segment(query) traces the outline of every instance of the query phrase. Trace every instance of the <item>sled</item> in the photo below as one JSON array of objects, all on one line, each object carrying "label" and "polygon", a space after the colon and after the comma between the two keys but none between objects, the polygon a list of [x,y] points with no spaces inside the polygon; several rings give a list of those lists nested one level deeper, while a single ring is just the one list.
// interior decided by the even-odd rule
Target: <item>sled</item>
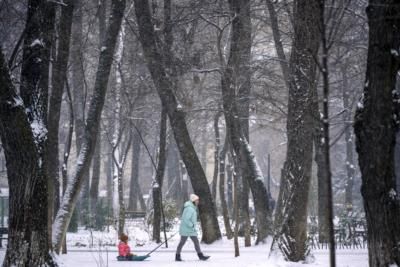
[{"label": "sled", "polygon": [[127,257],[121,256],[117,256],[117,260],[120,261],[143,261],[149,257],[150,257],[150,253],[151,254],[159,248],[174,236],[179,232],[176,232],[166,240],[158,245],[158,246],[145,255],[140,256],[138,255]]},{"label": "sled", "polygon": [[131,257],[117,256],[117,260],[120,261],[142,261],[148,258],[149,257],[150,257],[149,255],[139,256],[140,255],[136,255]]}]

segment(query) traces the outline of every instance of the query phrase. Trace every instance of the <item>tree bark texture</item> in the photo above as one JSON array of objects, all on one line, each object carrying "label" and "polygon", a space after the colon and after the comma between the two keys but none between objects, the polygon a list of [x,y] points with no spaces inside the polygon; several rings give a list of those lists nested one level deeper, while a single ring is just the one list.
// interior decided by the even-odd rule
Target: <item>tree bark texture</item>
[{"label": "tree bark texture", "polygon": [[23,51],[23,62],[21,72],[21,84],[20,91],[22,99],[17,94],[9,75],[9,71],[2,52],[0,54],[0,135],[6,159],[8,180],[10,192],[9,207],[9,221],[8,244],[3,266],[57,266],[49,252],[48,205],[48,178],[46,170],[45,155],[46,140],[47,134],[46,125],[48,92],[50,53],[52,45],[52,36],[54,28],[55,5],[46,1],[35,1],[31,0],[28,4],[28,10]]},{"label": "tree bark texture", "polygon": [[364,202],[368,233],[369,267],[380,267],[392,265],[400,265],[400,213],[399,200],[396,190],[396,182],[394,170],[394,158],[395,136],[398,129],[398,105],[394,98],[393,90],[395,90],[396,76],[399,69],[399,60],[398,56],[400,43],[399,37],[400,33],[400,4],[396,1],[386,1],[370,0],[367,9],[367,13],[369,29],[369,38],[366,77],[363,102],[356,111],[354,128],[356,136],[356,146],[362,178],[361,192]]},{"label": "tree bark texture", "polygon": [[161,222],[163,213],[162,194],[163,179],[164,177],[166,162],[166,153],[167,153],[166,149],[167,143],[166,145],[167,137],[167,113],[163,107],[161,114],[160,128],[159,143],[159,152],[157,168],[156,175],[152,190],[153,198],[153,239],[156,243],[160,243],[161,241],[160,235],[161,231]]},{"label": "tree bark texture", "polygon": [[215,141],[214,162],[214,168],[213,179],[211,185],[211,190],[214,201],[217,203],[217,187],[218,181],[219,165],[219,158],[221,143],[219,128],[219,119],[222,114],[219,112],[215,115],[214,120],[214,125]]},{"label": "tree bark texture", "polygon": [[221,83],[225,119],[227,127],[227,131],[230,137],[233,148],[240,164],[241,176],[249,183],[253,196],[255,207],[257,227],[257,239],[256,243],[264,241],[270,231],[269,212],[269,206],[266,189],[254,155],[249,145],[246,135],[246,129],[242,129],[241,123],[238,117],[241,115],[238,108],[236,91],[241,83],[245,82],[249,75],[245,73],[250,70],[244,66],[250,60],[247,51],[249,45],[251,48],[251,32],[250,9],[250,2],[247,0],[242,1],[230,1],[231,12],[235,15],[232,22],[232,27],[230,51],[228,62],[222,74]]},{"label": "tree bark texture", "polygon": [[67,6],[61,6],[61,15],[59,25],[59,34],[56,60],[53,64],[52,73],[52,87],[49,101],[48,124],[48,132],[46,152],[47,162],[47,170],[49,179],[49,193],[50,197],[49,202],[49,225],[51,226],[53,218],[59,207],[60,197],[60,193],[59,142],[58,136],[59,132],[60,114],[62,101],[62,97],[64,90],[64,86],[66,82],[71,32],[72,20],[75,0],[69,0],[64,2]]},{"label": "tree bark texture", "polygon": [[181,155],[191,180],[194,191],[201,199],[199,207],[201,224],[203,232],[202,240],[206,243],[211,243],[221,238],[221,235],[217,219],[216,209],[211,194],[205,174],[198,157],[194,149],[187,127],[185,120],[185,114],[181,107],[178,103],[173,90],[174,86],[170,79],[166,74],[165,67],[158,63],[162,55],[156,44],[156,38],[149,8],[149,2],[146,0],[135,0],[135,9],[137,20],[139,27],[139,34],[141,43],[152,78],[161,100],[163,107],[166,108],[172,129]]},{"label": "tree bark texture", "polygon": [[104,44],[105,49],[101,50],[94,88],[94,94],[91,100],[88,112],[85,129],[85,133],[81,149],[79,153],[76,170],[69,182],[60,207],[53,225],[54,230],[52,239],[56,252],[59,253],[63,239],[65,238],[66,231],[78,198],[80,189],[87,178],[83,175],[88,172],[90,165],[96,142],[96,138],[99,131],[101,113],[104,103],[108,80],[112,64],[114,51],[125,8],[125,0],[113,0],[112,3],[109,26],[107,30],[106,38]]},{"label": "tree bark texture", "polygon": [[167,196],[175,201],[178,207],[183,206],[185,199],[182,198],[182,174],[180,168],[180,163],[179,152],[173,135],[169,135],[168,149],[167,164],[168,188]]},{"label": "tree bark texture", "polygon": [[317,172],[318,194],[318,237],[320,243],[328,243],[328,213],[327,205],[328,201],[327,196],[328,196],[327,192],[326,175],[325,168],[326,170],[326,164],[323,152],[323,128],[322,119],[320,115],[319,101],[318,96],[317,87],[315,87],[314,91],[312,107],[313,109],[313,120],[314,124],[313,126],[314,132],[313,130],[314,155],[314,159],[317,166]]},{"label": "tree bark texture", "polygon": [[89,202],[90,212],[90,223],[92,227],[97,224],[96,223],[96,208],[98,203],[99,189],[100,178],[101,168],[101,134],[99,133],[97,138],[97,142],[94,154],[92,161],[92,176],[90,190],[90,198]]},{"label": "tree bark texture", "polygon": [[350,213],[353,209],[353,192],[355,176],[355,171],[354,152],[353,154],[354,146],[354,136],[352,130],[352,117],[351,119],[352,109],[350,95],[350,90],[348,82],[347,71],[344,66],[341,71],[342,75],[343,83],[343,100],[344,112],[343,117],[345,130],[346,155],[346,169],[347,175],[345,191],[345,202],[346,210]]},{"label": "tree bark texture", "polygon": [[302,0],[296,0],[294,4],[294,38],[290,60],[289,101],[288,105],[287,134],[288,141],[286,159],[282,173],[281,184],[277,207],[275,224],[277,229],[275,240],[282,253],[287,260],[297,262],[305,259],[309,251],[307,244],[307,215],[308,199],[311,176],[313,128],[312,107],[316,75],[316,64],[315,57],[317,56],[320,40],[318,22],[319,24],[319,0],[306,1]]},{"label": "tree bark texture", "polygon": [[227,150],[229,146],[229,138],[226,137],[225,140],[224,144],[221,151],[220,150],[219,158],[218,163],[219,161],[219,192],[222,211],[224,223],[226,234],[228,239],[231,239],[233,236],[233,232],[230,223],[230,219],[227,202],[226,197],[225,183],[226,179],[225,171],[226,167],[226,163],[225,165],[227,154]]},{"label": "tree bark texture", "polygon": [[[133,130],[132,135],[133,136],[132,143],[132,148],[131,171],[131,176],[130,185],[129,198],[128,209],[132,211],[134,211],[138,210],[137,206],[141,192],[140,188],[139,179],[139,167],[141,151],[141,141],[139,136],[137,132]],[[146,207],[141,206],[141,210],[142,209]]]},{"label": "tree bark texture", "polygon": [[8,75],[8,69],[1,52],[0,59],[0,134],[6,160],[7,174],[9,181],[10,195],[9,204],[8,241],[7,250],[2,267],[17,266],[58,266],[53,261],[49,251],[47,221],[47,194],[43,194],[47,189],[47,182],[43,173],[39,166],[39,157],[34,137],[25,112],[25,107],[17,102],[16,100],[20,99],[15,90]]}]

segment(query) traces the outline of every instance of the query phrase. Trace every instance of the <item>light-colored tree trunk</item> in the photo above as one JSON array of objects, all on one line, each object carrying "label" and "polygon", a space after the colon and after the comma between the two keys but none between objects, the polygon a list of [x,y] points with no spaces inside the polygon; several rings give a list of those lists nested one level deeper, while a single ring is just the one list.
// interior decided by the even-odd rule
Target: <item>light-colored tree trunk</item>
[{"label": "light-colored tree trunk", "polygon": [[86,121],[85,132],[81,149],[79,153],[77,165],[75,172],[69,181],[60,208],[53,225],[53,235],[52,240],[56,252],[59,253],[63,241],[65,237],[66,231],[78,198],[81,187],[87,178],[84,175],[89,169],[96,142],[96,138],[99,131],[100,118],[105,99],[105,95],[107,90],[107,85],[113,59],[114,49],[116,45],[118,33],[121,25],[125,7],[125,0],[113,0],[110,17],[110,21],[103,47],[100,54],[99,63],[94,88],[94,93],[89,107],[88,116]]}]

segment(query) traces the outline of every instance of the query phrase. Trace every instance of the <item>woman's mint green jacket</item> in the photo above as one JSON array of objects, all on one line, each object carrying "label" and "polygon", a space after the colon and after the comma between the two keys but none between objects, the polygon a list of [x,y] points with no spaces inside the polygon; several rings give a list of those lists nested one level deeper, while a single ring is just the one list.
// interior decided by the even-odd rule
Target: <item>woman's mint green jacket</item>
[{"label": "woman's mint green jacket", "polygon": [[184,209],[182,214],[180,227],[179,232],[181,236],[197,236],[197,217],[198,215],[197,208],[192,201],[186,201],[184,205]]}]

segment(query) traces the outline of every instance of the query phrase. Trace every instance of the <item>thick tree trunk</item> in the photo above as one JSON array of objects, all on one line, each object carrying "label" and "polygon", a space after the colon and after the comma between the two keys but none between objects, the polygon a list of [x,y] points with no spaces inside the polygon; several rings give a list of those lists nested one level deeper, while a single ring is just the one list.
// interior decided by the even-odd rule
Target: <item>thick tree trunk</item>
[{"label": "thick tree trunk", "polygon": [[99,63],[94,88],[94,94],[91,101],[86,122],[85,133],[83,141],[82,148],[79,153],[77,166],[76,170],[68,184],[67,189],[64,195],[63,200],[53,226],[54,231],[52,240],[55,247],[56,252],[59,253],[69,223],[79,195],[79,192],[86,178],[84,175],[89,169],[96,142],[96,138],[99,131],[100,118],[102,109],[104,104],[105,96],[109,76],[113,59],[114,50],[118,34],[121,24],[125,7],[125,0],[112,0],[112,11],[110,17],[110,22],[104,43],[104,48],[100,54]]},{"label": "thick tree trunk", "polygon": [[147,0],[135,0],[135,9],[139,30],[140,39],[151,75],[154,83],[157,89],[163,106],[167,111],[172,129],[182,158],[188,171],[194,191],[200,197],[201,201],[199,207],[201,224],[203,232],[202,240],[207,243],[211,243],[221,238],[221,234],[218,224],[216,210],[204,171],[199,160],[192,144],[185,120],[185,114],[177,100],[174,94],[173,85],[171,81],[166,74],[164,67],[157,62],[162,56],[156,45],[156,38],[149,8],[149,4]]},{"label": "thick tree trunk", "polygon": [[287,260],[292,261],[300,261],[305,259],[309,251],[307,244],[307,213],[309,189],[311,177],[313,121],[312,112],[313,95],[315,84],[316,64],[315,57],[318,51],[320,41],[319,34],[319,0],[308,1],[298,0],[294,2],[294,38],[290,63],[289,97],[287,125],[287,132],[288,140],[286,161],[282,173],[281,184],[276,215],[277,232],[275,238],[278,246]]},{"label": "thick tree trunk", "polygon": [[24,106],[21,99],[16,93],[9,77],[9,72],[5,61],[1,51],[0,59],[0,135],[6,159],[7,175],[9,180],[10,196],[9,202],[8,241],[7,251],[3,263],[3,267],[15,266],[57,266],[49,253],[47,221],[48,210],[47,209],[47,178],[44,174],[44,170],[40,168],[39,164],[40,158],[35,141],[35,136],[28,121]]},{"label": "thick tree trunk", "polygon": [[369,263],[369,267],[380,267],[392,265],[400,265],[400,252],[399,248],[400,240],[400,204],[396,187],[396,182],[394,170],[394,158],[395,136],[398,129],[398,108],[393,93],[396,83],[396,76],[399,69],[399,54],[400,38],[399,40],[400,19],[398,15],[400,11],[400,6],[397,1],[386,1],[370,0],[367,9],[369,32],[369,39],[366,78],[363,103],[360,103],[356,112],[354,129],[356,134],[356,146],[362,178],[361,192],[364,202],[364,206],[367,222]]},{"label": "thick tree trunk", "polygon": [[163,213],[162,196],[162,190],[166,161],[166,146],[167,124],[167,113],[163,107],[161,114],[160,130],[159,141],[159,152],[157,169],[155,179],[152,190],[153,198],[153,239],[156,243],[160,243],[161,241],[160,235],[161,231],[161,222]]},{"label": "thick tree trunk", "polygon": [[18,95],[10,79],[9,71],[1,50],[0,53],[0,135],[6,159],[8,183],[10,187],[8,244],[3,266],[57,266],[50,254],[48,220],[48,181],[45,152],[47,135],[46,125],[48,92],[50,53],[52,46],[52,36],[54,28],[55,8],[53,3],[31,0],[28,4],[28,12],[26,24],[21,75],[21,84],[20,91],[22,98]]}]

